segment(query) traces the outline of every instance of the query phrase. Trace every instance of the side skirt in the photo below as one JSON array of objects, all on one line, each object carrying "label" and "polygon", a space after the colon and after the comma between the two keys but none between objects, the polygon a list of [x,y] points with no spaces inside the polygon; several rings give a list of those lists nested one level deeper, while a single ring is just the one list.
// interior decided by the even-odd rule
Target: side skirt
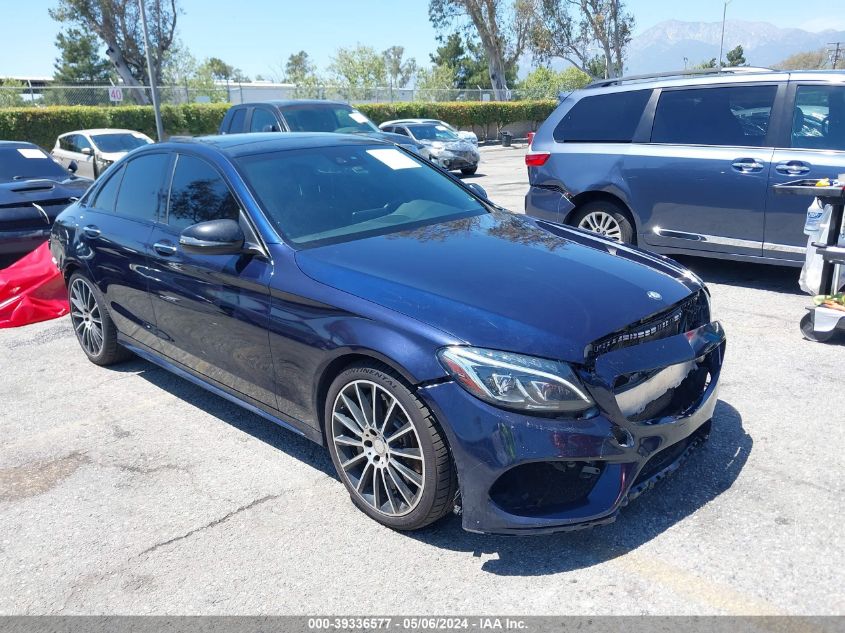
[{"label": "side skirt", "polygon": [[189,370],[166,359],[153,352],[134,340],[118,334],[119,343],[140,357],[200,387],[272,422],[288,430],[306,438],[318,444],[323,445],[323,439],[321,433],[317,430],[293,419],[284,419],[280,411],[268,411],[254,404],[231,392],[222,385],[211,382],[205,378],[198,376]]}]

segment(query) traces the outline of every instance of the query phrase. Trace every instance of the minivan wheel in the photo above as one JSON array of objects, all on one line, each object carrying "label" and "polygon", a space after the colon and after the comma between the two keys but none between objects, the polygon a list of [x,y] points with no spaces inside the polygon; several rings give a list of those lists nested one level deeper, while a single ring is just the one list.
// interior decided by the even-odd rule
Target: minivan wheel
[{"label": "minivan wheel", "polygon": [[131,358],[131,353],[117,342],[117,330],[105,306],[105,300],[97,287],[81,274],[73,273],[68,284],[68,292],[71,322],[77,339],[84,353],[94,364],[106,366]]},{"label": "minivan wheel", "polygon": [[388,367],[378,364],[356,364],[340,373],[329,388],[325,405],[324,428],[331,459],[354,504],[369,516],[385,526],[400,530],[413,530],[421,528],[441,518],[451,510],[457,488],[457,479],[446,441],[432,414]]},{"label": "minivan wheel", "polygon": [[473,175],[477,172],[478,168],[478,165],[473,165],[475,166],[463,168],[460,170],[463,175],[468,176]]},{"label": "minivan wheel", "polygon": [[579,208],[571,218],[570,224],[586,230],[591,231],[618,242],[627,243],[632,243],[634,233],[633,228],[624,211],[620,206],[610,201],[598,200],[586,204]]}]

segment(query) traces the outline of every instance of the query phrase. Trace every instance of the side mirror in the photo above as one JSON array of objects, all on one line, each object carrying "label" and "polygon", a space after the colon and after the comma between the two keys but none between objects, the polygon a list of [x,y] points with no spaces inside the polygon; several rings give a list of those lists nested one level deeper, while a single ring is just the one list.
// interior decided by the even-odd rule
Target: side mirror
[{"label": "side mirror", "polygon": [[67,167],[68,171],[75,174],[77,172],[78,168],[78,164],[76,160],[71,160]]},{"label": "side mirror", "polygon": [[245,237],[243,232],[237,221],[229,219],[222,219],[203,222],[188,227],[180,233],[179,244],[186,253],[206,255],[231,255],[243,252]]},{"label": "side mirror", "polygon": [[473,182],[467,184],[468,188],[470,189],[479,196],[488,201],[488,195],[486,191],[482,186],[478,184]]},{"label": "side mirror", "polygon": [[89,147],[85,147],[81,149],[81,153],[87,156],[93,155],[92,154],[92,149]]}]

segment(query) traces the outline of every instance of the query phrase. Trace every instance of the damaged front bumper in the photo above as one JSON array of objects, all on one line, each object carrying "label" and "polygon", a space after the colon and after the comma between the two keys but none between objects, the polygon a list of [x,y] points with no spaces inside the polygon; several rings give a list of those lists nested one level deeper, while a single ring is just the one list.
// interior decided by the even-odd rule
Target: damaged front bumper
[{"label": "damaged front bumper", "polygon": [[479,401],[453,381],[423,387],[418,391],[443,425],[449,438],[460,482],[463,527],[472,532],[511,534],[541,533],[576,529],[611,522],[622,506],[676,467],[690,451],[707,437],[718,394],[718,384],[725,347],[725,334],[719,323],[713,322],[688,332],[598,355],[580,375],[598,407],[580,419],[541,417],[503,410]]}]

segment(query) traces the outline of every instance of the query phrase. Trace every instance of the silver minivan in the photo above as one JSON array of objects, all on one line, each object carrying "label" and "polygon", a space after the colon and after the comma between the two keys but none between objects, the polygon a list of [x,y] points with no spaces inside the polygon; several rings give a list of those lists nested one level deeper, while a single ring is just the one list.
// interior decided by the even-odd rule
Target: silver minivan
[{"label": "silver minivan", "polygon": [[539,129],[526,157],[530,186],[526,199],[526,214],[590,230],[661,253],[684,254],[789,265],[803,264],[806,240],[803,230],[807,201],[797,197],[775,195],[772,185],[803,178],[830,178],[845,173],[845,71],[774,72],[763,69],[735,69],[698,76],[631,77],[601,81],[567,95]]}]

